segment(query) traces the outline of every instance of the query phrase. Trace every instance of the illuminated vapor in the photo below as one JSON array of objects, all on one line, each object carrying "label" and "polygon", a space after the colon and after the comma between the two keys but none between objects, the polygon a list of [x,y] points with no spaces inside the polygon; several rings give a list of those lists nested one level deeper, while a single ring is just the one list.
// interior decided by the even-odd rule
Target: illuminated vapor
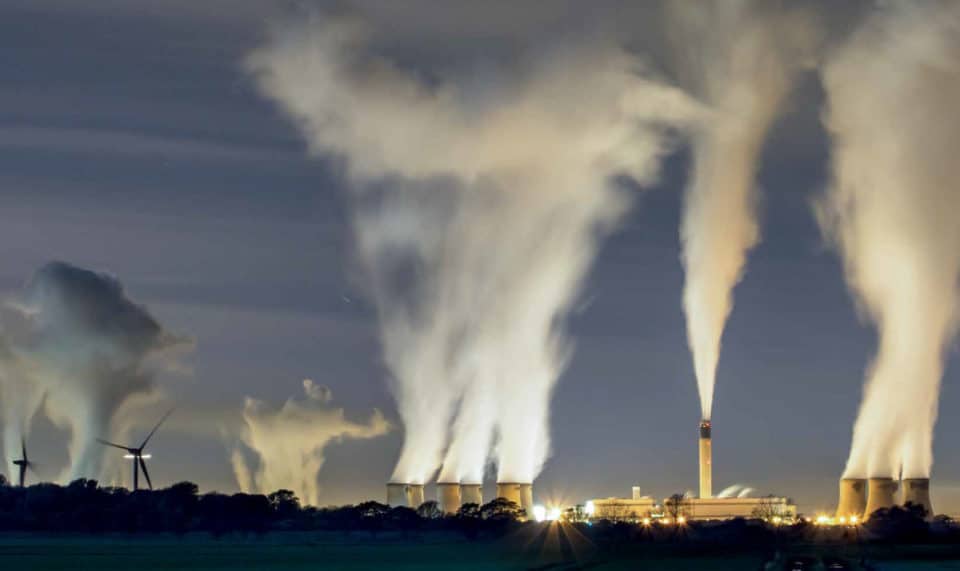
[{"label": "illuminated vapor", "polygon": [[894,477],[929,478],[932,462],[932,441],[946,348],[956,334],[960,246],[960,161],[956,160],[960,139],[960,3],[931,1],[888,3],[876,9],[850,40],[833,54],[822,72],[829,103],[825,121],[833,142],[833,183],[816,207],[823,228],[844,259],[847,281],[864,315],[878,328],[879,349],[867,373],[862,403],[854,428],[852,445],[844,477]]},{"label": "illuminated vapor", "polygon": [[231,462],[240,489],[245,492],[271,493],[279,489],[293,490],[301,500],[310,505],[318,505],[319,499],[318,475],[325,461],[324,450],[330,443],[350,439],[365,439],[385,434],[390,428],[380,411],[375,410],[367,423],[356,423],[345,418],[343,409],[333,408],[329,405],[332,396],[329,389],[308,379],[303,381],[305,398],[299,400],[289,399],[279,410],[262,401],[248,397],[245,402],[239,438],[242,445],[231,451]]},{"label": "illuminated vapor", "polygon": [[[189,342],[166,331],[146,308],[130,301],[116,277],[53,261],[36,271],[21,295],[7,303],[2,312],[3,335],[0,362],[5,414],[5,447],[11,451],[11,438],[15,438],[29,425],[41,402],[49,419],[70,431],[69,466],[61,478],[100,477],[103,472],[102,448],[94,439],[110,436],[115,417],[122,407],[153,394],[155,374],[176,367],[176,351],[191,347]],[[9,409],[22,406],[17,412]]]},{"label": "illuminated vapor", "polygon": [[712,110],[708,118],[695,128],[692,141],[693,168],[686,192],[681,228],[682,260],[686,275],[683,298],[688,340],[694,363],[703,419],[710,420],[716,372],[724,327],[733,307],[733,289],[742,277],[748,252],[760,239],[756,213],[757,192],[755,182],[758,160],[766,134],[780,111],[796,73],[804,63],[815,39],[812,26],[802,13],[774,11],[773,3],[732,0],[712,3],[676,2],[670,4],[672,21],[678,28],[680,65],[704,103]]},{"label": "illuminated vapor", "polygon": [[[263,92],[275,99],[300,128],[314,153],[342,157],[354,188],[355,224],[359,262],[379,314],[384,355],[406,435],[393,481],[426,483],[441,465],[455,413],[460,410],[456,439],[476,436],[482,449],[493,425],[500,476],[527,482],[537,475],[549,452],[548,420],[551,392],[568,354],[562,321],[579,290],[601,237],[618,221],[630,200],[607,179],[621,173],[646,184],[655,178],[660,157],[669,149],[667,131],[700,111],[678,91],[650,80],[632,56],[610,46],[580,46],[525,58],[480,89],[455,73],[427,77],[378,56],[370,46],[371,31],[354,20],[316,18],[280,29],[247,61]],[[484,465],[474,445],[455,440],[446,459],[452,477],[470,477]],[[469,450],[474,458],[455,458],[459,450]],[[473,400],[488,399],[493,404],[478,406]]]}]

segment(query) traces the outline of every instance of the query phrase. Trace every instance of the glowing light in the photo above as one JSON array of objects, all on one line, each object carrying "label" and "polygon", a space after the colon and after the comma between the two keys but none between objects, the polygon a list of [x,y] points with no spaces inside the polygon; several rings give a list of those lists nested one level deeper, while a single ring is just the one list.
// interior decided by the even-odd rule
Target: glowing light
[{"label": "glowing light", "polygon": [[595,505],[593,501],[587,501],[585,505],[585,511],[586,515],[590,516],[594,515],[596,510]]},{"label": "glowing light", "polygon": [[852,524],[856,524],[858,520],[857,516],[853,515],[854,516],[850,516],[850,523]]},{"label": "glowing light", "polygon": [[562,513],[561,508],[557,507],[552,507],[547,511],[546,516],[546,521],[556,521],[560,519]]},{"label": "glowing light", "polygon": [[679,516],[677,519],[677,524],[683,525],[686,521],[686,518],[683,516]]},{"label": "glowing light", "polygon": [[828,516],[824,515],[819,515],[816,519],[816,524],[819,525],[826,525],[830,524],[830,519]]},{"label": "glowing light", "polygon": [[535,505],[533,508],[533,512],[534,520],[538,522],[543,522],[546,518],[547,513],[545,507],[541,505]]},{"label": "glowing light", "polygon": [[642,522],[644,526],[649,526],[651,522],[650,518],[643,518]]},{"label": "glowing light", "polygon": [[839,522],[841,525],[846,524],[846,517],[841,516],[839,519]]},{"label": "glowing light", "polygon": [[666,525],[670,525],[671,521],[670,518],[663,518],[660,520],[662,524]]},{"label": "glowing light", "polygon": [[774,516],[772,519],[772,520],[774,524],[778,524],[781,523],[782,519],[780,516]]}]

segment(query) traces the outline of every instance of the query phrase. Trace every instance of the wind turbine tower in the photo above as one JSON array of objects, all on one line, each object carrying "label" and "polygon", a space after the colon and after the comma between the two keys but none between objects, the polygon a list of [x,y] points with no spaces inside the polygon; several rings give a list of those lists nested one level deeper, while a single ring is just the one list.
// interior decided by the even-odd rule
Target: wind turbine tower
[{"label": "wind turbine tower", "polygon": [[25,444],[25,439],[21,438],[21,458],[13,461],[13,464],[17,466],[19,470],[19,475],[18,482],[20,487],[24,487],[25,483],[25,478],[27,470],[29,469],[33,472],[33,463],[29,462]]},{"label": "wind turbine tower", "polygon": [[150,490],[152,490],[152,484],[146,464],[144,460],[152,457],[148,454],[144,454],[144,450],[147,444],[158,429],[173,411],[171,410],[165,414],[142,442],[139,447],[134,447],[126,446],[110,442],[102,439],[97,439],[101,444],[126,451],[128,453],[124,457],[133,461],[133,491],[139,490],[139,472],[142,471]]}]

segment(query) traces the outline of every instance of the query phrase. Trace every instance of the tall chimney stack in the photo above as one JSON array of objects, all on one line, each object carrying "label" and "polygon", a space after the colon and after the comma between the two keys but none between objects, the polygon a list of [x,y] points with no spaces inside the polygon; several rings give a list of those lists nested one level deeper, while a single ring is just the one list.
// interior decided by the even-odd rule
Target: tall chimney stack
[{"label": "tall chimney stack", "polygon": [[699,429],[699,496],[702,500],[712,498],[712,449],[711,432],[712,428],[710,420],[702,420]]},{"label": "tall chimney stack", "polygon": [[864,517],[867,501],[867,480],[860,478],[844,478],[840,480],[839,489],[839,500],[836,515],[837,518],[843,517],[848,518],[855,517],[859,519]]},{"label": "tall chimney stack", "polygon": [[889,508],[895,505],[895,497],[898,487],[898,482],[890,478],[870,478],[868,481],[868,499],[864,515],[867,519],[875,511],[882,508]]},{"label": "tall chimney stack", "polygon": [[902,480],[903,488],[903,504],[911,503],[919,506],[923,506],[926,511],[925,519],[931,520],[933,516],[933,510],[929,493],[929,486],[930,482],[928,478],[906,478]]}]

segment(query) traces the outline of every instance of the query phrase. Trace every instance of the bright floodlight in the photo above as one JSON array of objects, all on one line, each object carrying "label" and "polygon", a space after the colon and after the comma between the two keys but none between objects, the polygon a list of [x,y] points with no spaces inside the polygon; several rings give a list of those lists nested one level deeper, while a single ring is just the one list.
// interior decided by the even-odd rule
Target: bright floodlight
[{"label": "bright floodlight", "polygon": [[535,505],[533,508],[533,512],[534,520],[538,522],[543,522],[546,518],[546,508],[541,505]]},{"label": "bright floodlight", "polygon": [[683,524],[687,521],[686,520],[684,516],[679,516],[677,519],[677,523],[682,525]]},{"label": "bright floodlight", "polygon": [[547,512],[546,517],[547,521],[556,521],[560,519],[561,515],[561,509],[558,507],[553,507]]},{"label": "bright floodlight", "polygon": [[595,505],[593,501],[587,501],[585,505],[585,511],[586,515],[591,516],[595,515],[595,509],[596,511]]}]

